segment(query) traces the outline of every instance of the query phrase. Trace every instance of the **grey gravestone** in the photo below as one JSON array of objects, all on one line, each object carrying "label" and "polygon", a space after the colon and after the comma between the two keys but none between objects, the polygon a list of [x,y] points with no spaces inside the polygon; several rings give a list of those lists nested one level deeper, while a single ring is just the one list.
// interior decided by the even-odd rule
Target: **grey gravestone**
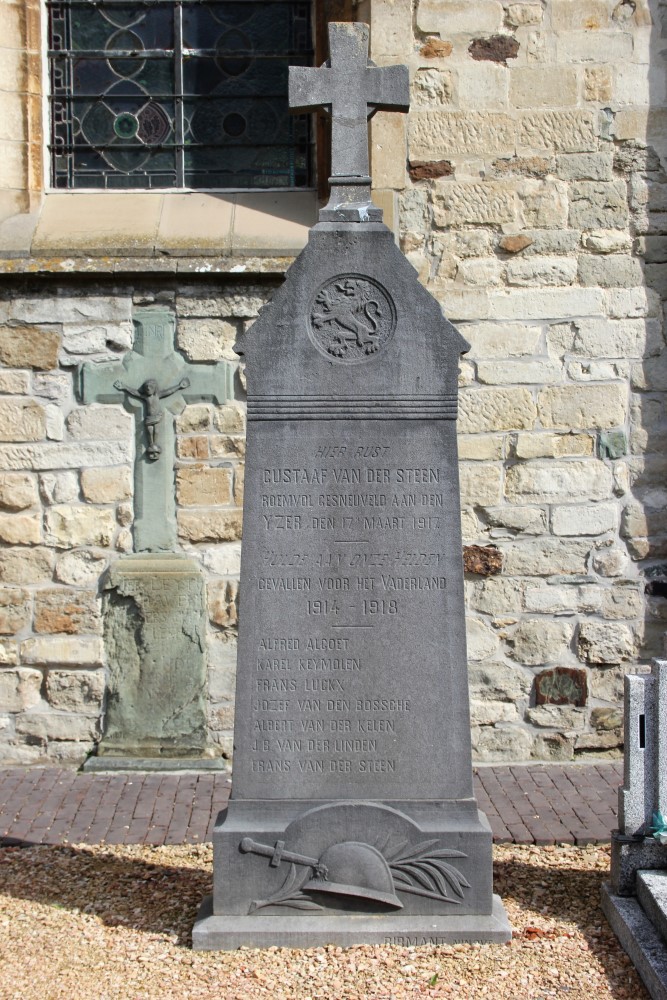
[{"label": "grey gravestone", "polygon": [[[512,935],[501,902],[492,893],[491,831],[473,796],[471,763],[456,432],[458,358],[467,346],[395,245],[391,232],[373,217],[368,176],[332,178],[337,201],[323,212],[343,215],[343,222],[319,222],[284,284],[236,348],[246,359],[248,379],[248,436],[232,802],[214,832],[214,895],[202,907],[192,938],[196,949],[370,943],[423,944],[458,941],[504,941]],[[407,106],[407,70],[366,68],[367,29],[360,25],[330,25],[331,66],[323,71],[332,88],[340,88],[339,73],[350,93],[385,71],[390,85],[369,87],[374,105]],[[356,95],[343,134],[356,137],[374,106],[360,112]],[[308,106],[303,79],[314,72],[299,70],[292,104]],[[349,140],[364,171],[364,143]],[[316,89],[318,104],[328,91]]]},{"label": "grey gravestone", "polygon": [[182,554],[165,555],[176,545],[174,466],[174,414],[181,412],[187,402],[210,400],[221,403],[233,396],[233,367],[225,362],[200,366],[186,362],[174,349],[175,316],[164,309],[138,309],[134,319],[135,333],[134,349],[126,354],[122,362],[84,363],[79,371],[79,393],[83,402],[120,403],[134,414],[136,444],[134,546],[139,555],[120,557],[103,580],[105,645],[108,659],[108,678],[103,737],[97,755],[87,763],[87,770],[126,766],[139,758],[146,767],[151,758],[196,758],[206,751],[206,599],[203,577],[195,562]]},{"label": "grey gravestone", "polygon": [[655,660],[650,674],[628,675],[625,679],[625,716],[624,785],[619,790],[619,830],[612,835],[611,884],[603,887],[602,902],[603,910],[624,948],[632,959],[654,1000],[667,1000],[667,893],[664,887],[667,880],[667,847],[652,835],[654,815],[659,813],[667,817],[667,660]]}]

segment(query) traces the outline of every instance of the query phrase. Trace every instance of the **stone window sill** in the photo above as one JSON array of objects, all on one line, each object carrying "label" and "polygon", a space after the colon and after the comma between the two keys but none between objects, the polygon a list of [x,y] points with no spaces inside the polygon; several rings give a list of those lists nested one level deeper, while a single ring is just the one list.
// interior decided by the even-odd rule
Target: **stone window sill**
[{"label": "stone window sill", "polygon": [[[186,192],[54,192],[45,195],[37,212],[9,217],[0,226],[0,271],[54,271],[66,272],[128,269],[133,270],[283,270],[306,244],[309,228],[317,219],[317,197],[314,191],[302,192],[257,192],[227,193]],[[200,262],[209,257],[208,268]]]}]

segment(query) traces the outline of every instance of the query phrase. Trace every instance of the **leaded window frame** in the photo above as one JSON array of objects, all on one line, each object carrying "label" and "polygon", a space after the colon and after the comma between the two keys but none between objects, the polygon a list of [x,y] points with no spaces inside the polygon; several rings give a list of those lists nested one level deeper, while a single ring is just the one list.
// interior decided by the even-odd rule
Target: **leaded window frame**
[{"label": "leaded window frame", "polygon": [[[216,0],[144,0],[130,4],[125,0],[45,0],[49,11],[76,10],[111,10],[117,21],[120,13],[134,7],[147,13],[174,11],[173,49],[168,50],[173,70],[174,96],[158,94],[158,101],[151,101],[140,77],[142,69],[132,71],[132,61],[165,60],[164,48],[118,48],[76,49],[68,37],[64,56],[62,45],[54,42],[54,32],[49,30],[49,73],[51,84],[49,96],[49,148],[51,164],[51,189],[77,191],[91,190],[140,191],[153,190],[288,191],[312,189],[314,182],[312,126],[308,115],[296,118],[287,113],[286,82],[284,88],[284,114],[265,107],[265,121],[280,121],[279,138],[290,135],[290,143],[281,145],[284,154],[288,145],[291,151],[278,165],[281,174],[270,173],[274,166],[263,161],[263,172],[236,171],[230,180],[229,150],[243,150],[243,142],[229,142],[227,134],[222,142],[212,142],[206,152],[222,159],[219,168],[211,165],[211,155],[198,174],[192,169],[194,145],[187,140],[193,138],[192,121],[187,118],[190,106],[187,76],[193,60],[199,60],[201,66],[216,66],[226,86],[203,99],[200,106],[209,107],[209,123],[213,130],[222,123],[230,124],[244,107],[243,100],[253,88],[243,81],[240,98],[235,99],[228,78],[242,77],[248,71],[225,73],[225,69],[238,70],[243,59],[257,58],[257,49],[183,46],[178,41],[193,39],[193,12],[210,12],[224,8],[240,11],[274,8],[272,12],[301,10],[300,51],[290,49],[280,57],[282,64],[280,71],[286,79],[286,65],[312,61],[312,45],[303,45],[303,17],[312,18],[310,0],[272,0],[268,3],[257,0],[235,0],[225,5]],[[115,134],[109,142],[105,156],[112,159],[111,169],[99,164],[99,156],[88,134],[84,134],[78,150],[87,149],[89,158],[98,157],[98,167],[87,171],[75,163],[77,130],[87,133],[81,124],[94,108],[104,108],[107,134],[111,118]],[[93,76],[105,63],[106,79],[112,80],[100,94],[83,74],[88,90],[77,89],[66,76],[72,72],[75,58],[93,68]],[[132,148],[142,142],[141,154],[173,156],[173,160],[162,172],[151,175],[132,165]],[[165,119],[169,113],[159,103],[159,98],[174,101],[170,134],[165,136]],[[144,37],[159,42],[160,31],[168,30],[163,23],[150,26]],[[133,42],[127,35],[128,28],[115,24],[114,36],[125,31],[124,43]],[[189,35],[183,29],[183,13],[190,18]],[[117,87],[112,76],[131,83]],[[261,114],[254,133],[262,133]],[[259,142],[252,142],[249,149],[265,148]],[[137,110],[143,86],[146,99]],[[110,86],[116,88],[111,102],[107,92]],[[77,101],[89,101],[83,113]],[[220,61],[227,59],[227,66],[221,70]],[[79,115],[67,113],[69,109],[79,110]],[[307,26],[312,39],[312,19]],[[58,19],[49,16],[49,27]],[[139,87],[138,97],[131,93]]]}]

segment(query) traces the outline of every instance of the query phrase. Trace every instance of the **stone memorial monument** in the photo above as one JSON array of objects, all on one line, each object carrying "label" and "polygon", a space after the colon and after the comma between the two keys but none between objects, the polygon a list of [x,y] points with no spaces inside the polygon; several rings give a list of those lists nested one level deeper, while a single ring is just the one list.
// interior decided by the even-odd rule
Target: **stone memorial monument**
[{"label": "stone memorial monument", "polygon": [[624,785],[619,790],[619,830],[612,835],[611,884],[603,886],[602,907],[622,945],[633,961],[654,1000],[667,1000],[667,660],[654,660],[650,674],[629,675],[625,676],[625,714]]},{"label": "stone memorial monument", "polygon": [[206,598],[203,574],[194,560],[173,552],[176,542],[174,467],[174,414],[181,412],[187,402],[210,400],[221,403],[233,396],[233,367],[225,362],[209,365],[188,364],[174,349],[174,315],[163,309],[149,308],[136,311],[134,348],[120,362],[84,363],[79,372],[79,394],[82,402],[122,403],[135,417],[135,516],[133,530],[135,555],[119,557],[103,579],[105,644],[109,663],[103,737],[98,748],[98,757],[88,759],[86,770],[152,766],[161,758],[199,758],[206,750]]},{"label": "stone memorial monument", "polygon": [[204,903],[192,935],[195,949],[371,943],[423,944],[459,941],[505,941],[512,935],[501,902],[492,892],[491,831],[474,798],[471,763],[456,432],[458,358],[468,346],[418,280],[371,201],[366,120],[379,109],[407,110],[408,76],[405,66],[378,68],[368,61],[368,29],[364,25],[330,24],[330,61],[321,69],[290,70],[290,105],[296,110],[324,106],[332,116],[333,150],[331,198],[281,289],[236,347],[248,366],[248,429],[232,801],[214,829],[214,896]]}]

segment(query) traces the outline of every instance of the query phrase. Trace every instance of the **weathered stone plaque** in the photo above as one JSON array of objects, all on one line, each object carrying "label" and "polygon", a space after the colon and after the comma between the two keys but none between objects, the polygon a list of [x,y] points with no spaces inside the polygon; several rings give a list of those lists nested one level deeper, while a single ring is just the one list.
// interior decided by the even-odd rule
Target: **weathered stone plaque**
[{"label": "weathered stone plaque", "polygon": [[100,757],[145,758],[201,756],[206,746],[206,602],[203,576],[195,561],[179,555],[148,554],[124,557],[113,566],[103,579],[105,644],[109,663],[103,738],[97,750]]},{"label": "weathered stone plaque", "polygon": [[[338,210],[345,221],[319,222],[283,286],[236,348],[246,359],[248,383],[248,430],[232,802],[214,834],[215,874],[213,901],[205,904],[194,932],[194,948],[375,942],[415,944],[461,940],[505,940],[511,935],[501,904],[492,894],[491,832],[474,799],[471,767],[456,432],[458,358],[468,346],[421,285],[384,224],[367,220],[369,206],[358,203],[360,188],[350,184],[353,197],[323,211],[325,220]],[[332,54],[337,31],[363,45],[363,27],[333,26]]]}]

